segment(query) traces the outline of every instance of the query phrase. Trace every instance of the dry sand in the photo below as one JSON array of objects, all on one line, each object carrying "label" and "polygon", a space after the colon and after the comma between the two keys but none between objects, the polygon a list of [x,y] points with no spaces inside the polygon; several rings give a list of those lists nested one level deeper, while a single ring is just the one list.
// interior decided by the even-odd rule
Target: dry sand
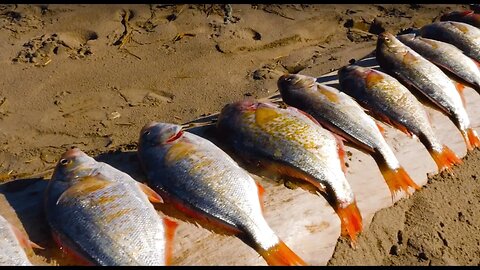
[{"label": "dry sand", "polygon": [[[222,5],[0,5],[0,62],[2,66],[0,81],[0,181],[10,182],[0,187],[0,212],[19,227],[23,227],[33,240],[47,248],[35,251],[34,263],[69,264],[52,242],[42,216],[41,196],[47,182],[37,177],[50,178],[52,168],[60,155],[73,144],[94,157],[118,167],[142,181],[143,175],[139,174],[134,152],[139,130],[148,121],[184,123],[218,111],[227,103],[247,97],[262,98],[278,93],[276,82],[280,74],[288,72],[319,76],[347,64],[350,59],[363,57],[374,49],[375,35],[384,29],[395,33],[403,29],[427,24],[444,12],[467,9],[468,5],[232,5],[231,17]],[[469,236],[478,235],[478,185],[463,186],[462,177],[477,175],[478,157],[470,156],[463,167],[458,168],[458,179],[443,175],[437,176],[437,182],[452,185],[450,197],[462,199],[448,207],[427,208],[431,205],[440,206],[445,197],[428,183],[425,190],[387,210],[398,214],[376,216],[370,228],[366,228],[358,251],[344,248],[341,241],[330,263],[335,264],[451,264],[479,264],[464,258],[467,253],[478,259],[479,242]],[[338,236],[338,220],[323,220],[318,217],[334,216],[330,208],[306,206],[313,199],[300,190],[286,190],[281,184],[263,181],[266,191],[266,217],[284,241],[313,264],[325,264],[333,251],[336,242],[302,241],[312,235],[330,235],[335,240]],[[174,263],[178,265],[265,265],[264,261],[251,249],[235,238],[215,235],[186,222],[180,226],[176,243]],[[367,226],[375,211],[388,205],[389,197],[381,178],[377,177],[378,194],[364,195],[360,208],[372,214],[365,217]],[[350,172],[360,178],[362,166],[372,166],[370,161],[352,148]],[[427,240],[446,239],[448,248],[433,248],[417,234],[426,235]],[[304,203],[302,211],[287,214],[283,206]],[[378,246],[377,239],[386,226],[390,228],[382,245]],[[402,231],[404,242],[397,243],[397,232]],[[354,190],[362,192],[360,183],[352,183]],[[463,239],[470,239],[469,244],[456,248]],[[395,132],[391,131],[390,143],[396,143]],[[463,193],[465,188],[472,192],[470,200]],[[402,222],[404,216],[410,217],[414,221]],[[389,255],[393,245],[396,250],[397,255]],[[397,143],[394,150],[401,151],[403,146]],[[461,222],[448,221],[456,216]],[[425,223],[414,223],[418,219],[424,219]],[[427,258],[415,262],[418,256]],[[417,240],[409,245],[407,239]],[[427,232],[423,226],[435,231]],[[292,231],[279,230],[290,227]]]}]

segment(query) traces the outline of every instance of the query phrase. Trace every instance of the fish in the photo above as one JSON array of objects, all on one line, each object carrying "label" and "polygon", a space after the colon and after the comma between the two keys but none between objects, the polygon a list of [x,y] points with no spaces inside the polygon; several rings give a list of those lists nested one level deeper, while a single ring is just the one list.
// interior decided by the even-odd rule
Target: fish
[{"label": "fish", "polygon": [[145,125],[140,132],[138,147],[139,160],[146,175],[149,185],[178,210],[197,220],[205,221],[217,228],[225,229],[230,233],[235,235],[259,253],[264,258],[268,265],[306,265],[306,263],[283,242],[269,226],[262,213],[262,201],[263,187],[259,184],[224,151],[208,140],[184,130],[181,125],[159,122],[152,122]]},{"label": "fish", "polygon": [[474,13],[474,11],[472,10],[467,10],[465,11],[455,11],[448,13],[445,14],[440,17],[440,21],[454,21],[466,23],[474,26],[478,28],[480,28],[480,14]]},{"label": "fish", "polygon": [[441,41],[449,43],[461,50],[468,56],[480,63],[480,29],[466,23],[451,21],[444,21],[442,22],[437,22],[426,25],[420,28],[419,32],[422,37]]},{"label": "fish", "polygon": [[394,77],[411,90],[416,89],[436,105],[438,109],[450,118],[460,132],[465,142],[468,151],[472,151],[475,148],[480,147],[480,141],[476,132],[471,126],[471,122],[463,105],[462,99],[454,84],[446,74],[438,67],[398,40],[395,36],[387,32],[378,35],[376,51],[376,58],[381,68]]},{"label": "fish", "polygon": [[161,217],[154,208],[152,203],[163,203],[163,198],[146,185],[136,181],[129,175],[105,163],[97,161],[77,148],[71,148],[63,154],[55,167],[53,175],[47,187],[45,195],[45,213],[55,241],[64,251],[82,265],[122,266],[133,265],[154,265],[163,266],[171,263],[173,234],[178,223],[165,217]]},{"label": "fish", "polygon": [[10,223],[2,216],[0,214],[0,244],[1,248],[0,255],[0,266],[32,266],[32,264],[29,260],[25,250],[26,249],[37,248],[44,249],[33,242],[29,240],[28,236],[15,227]]},{"label": "fish", "polygon": [[415,51],[426,59],[447,71],[453,73],[465,83],[475,89],[480,94],[480,69],[476,62],[467,56],[460,50],[451,44],[431,39],[424,38],[420,36],[416,36],[415,34],[406,34],[397,36],[398,40]]},{"label": "fish", "polygon": [[396,79],[386,73],[370,68],[361,67],[357,65],[350,65],[339,68],[338,75],[341,90],[352,97],[373,115],[389,124],[407,133],[416,135],[428,151],[437,165],[439,171],[446,170],[451,171],[451,167],[456,164],[461,164],[462,162],[453,151],[439,141],[434,132],[429,122],[428,116],[422,105],[412,93]]},{"label": "fish", "polygon": [[279,77],[277,84],[283,101],[287,104],[305,112],[310,115],[323,126],[338,135],[344,138],[361,150],[371,155],[376,162],[389,189],[392,196],[392,200],[395,200],[398,193],[405,193],[409,195],[420,188],[411,178],[397,159],[394,153],[385,140],[381,132],[381,127],[370,116],[366,114],[364,109],[355,101],[351,97],[335,88],[325,85],[316,82],[316,78],[309,76],[297,74],[286,74]]},{"label": "fish", "polygon": [[341,219],[342,235],[349,236],[354,246],[358,234],[362,229],[362,218],[355,199],[354,194],[346,178],[342,168],[345,164],[343,160],[344,151],[343,146],[331,132],[321,127],[319,123],[307,114],[293,107],[281,108],[274,104],[266,102],[255,102],[245,100],[225,105],[218,118],[217,127],[221,135],[235,150],[238,154],[245,157],[249,160],[259,161],[262,166],[276,173],[306,181],[316,187],[322,193]]}]

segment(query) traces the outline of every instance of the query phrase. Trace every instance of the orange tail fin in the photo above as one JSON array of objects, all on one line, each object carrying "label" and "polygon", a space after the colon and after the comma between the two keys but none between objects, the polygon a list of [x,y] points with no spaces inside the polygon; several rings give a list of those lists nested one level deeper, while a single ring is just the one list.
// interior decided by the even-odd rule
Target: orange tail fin
[{"label": "orange tail fin", "polygon": [[414,190],[420,189],[420,187],[415,183],[404,169],[403,166],[397,169],[393,169],[389,168],[385,165],[380,167],[381,172],[390,190],[392,196],[392,200],[394,200],[397,193],[403,191],[409,195],[413,194]]},{"label": "orange tail fin", "polygon": [[355,201],[344,208],[339,207],[335,207],[335,210],[341,221],[341,236],[349,236],[351,240],[351,245],[355,248],[357,235],[362,231],[362,217]]},{"label": "orange tail fin", "polygon": [[465,136],[464,134],[464,139],[467,146],[467,150],[470,151],[476,148],[480,147],[480,140],[476,132],[476,131],[471,128],[467,129]]},{"label": "orange tail fin", "polygon": [[307,264],[287,246],[283,241],[279,241],[279,243],[272,247],[267,250],[258,250],[259,254],[263,257],[269,266],[306,266]]},{"label": "orange tail fin", "polygon": [[167,266],[172,264],[173,250],[174,246],[173,245],[173,241],[176,229],[178,227],[178,223],[174,221],[164,217],[163,221],[165,226],[165,236],[166,240],[165,253],[165,262]]},{"label": "orange tail fin", "polygon": [[452,173],[452,171],[451,167],[456,164],[461,164],[462,162],[460,158],[450,149],[446,146],[444,145],[442,150],[441,152],[431,151],[429,152],[436,163],[439,171],[447,170],[448,172]]}]

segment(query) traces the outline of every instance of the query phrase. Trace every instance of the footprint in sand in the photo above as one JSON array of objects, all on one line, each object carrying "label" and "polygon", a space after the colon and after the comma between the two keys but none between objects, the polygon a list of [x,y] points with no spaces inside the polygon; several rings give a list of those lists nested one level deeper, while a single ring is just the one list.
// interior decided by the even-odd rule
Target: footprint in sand
[{"label": "footprint in sand", "polygon": [[175,96],[174,94],[164,91],[156,89],[147,89],[133,88],[119,89],[115,88],[115,89],[130,107],[139,106],[158,106],[165,103],[172,103]]},{"label": "footprint in sand", "polygon": [[36,37],[23,44],[22,48],[18,53],[16,57],[12,59],[13,62],[28,63],[33,63],[37,66],[44,66],[52,60],[53,55],[59,55],[66,54],[72,59],[76,59],[83,58],[93,53],[88,43],[91,40],[95,40],[99,37],[96,32],[88,30],[76,30],[78,31],[53,33],[49,35],[46,34],[39,37]]}]

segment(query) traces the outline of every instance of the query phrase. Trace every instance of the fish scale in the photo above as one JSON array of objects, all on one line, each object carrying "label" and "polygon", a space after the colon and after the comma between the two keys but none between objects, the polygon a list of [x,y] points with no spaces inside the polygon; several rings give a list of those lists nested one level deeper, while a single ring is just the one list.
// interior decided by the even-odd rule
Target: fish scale
[{"label": "fish scale", "polygon": [[[356,209],[356,204],[352,190],[342,170],[342,161],[338,153],[340,147],[335,137],[304,113],[292,107],[284,109],[270,103],[253,103],[249,101],[241,101],[226,105],[220,114],[217,126],[223,137],[232,145],[236,152],[248,160],[258,161],[268,170],[309,182],[322,191],[336,212],[351,208]],[[342,229],[350,229],[349,235],[354,243],[357,234],[361,229],[361,217],[357,209],[351,215],[344,216],[339,214],[342,224]]]},{"label": "fish scale", "polygon": [[420,35],[426,38],[433,39],[446,42],[454,45],[461,50],[467,55],[475,60],[480,62],[480,29],[468,24],[460,22],[448,21],[442,21],[433,23],[423,26],[420,30]]},{"label": "fish scale", "polygon": [[404,84],[418,90],[426,97],[436,104],[438,109],[442,110],[456,126],[461,133],[465,141],[468,151],[480,146],[480,142],[476,133],[471,126],[470,120],[464,107],[461,97],[453,83],[447,75],[438,67],[398,40],[395,36],[386,31],[378,36],[376,54],[377,60],[381,68]]},{"label": "fish scale", "polygon": [[460,50],[456,47],[448,43],[432,39],[425,38],[411,34],[398,35],[398,39],[403,43],[436,65],[445,69],[456,75],[467,83],[471,85],[480,93],[480,70],[475,61],[468,57]]},{"label": "fish scale", "polygon": [[2,248],[0,251],[0,266],[30,266],[32,265],[28,259],[26,254],[24,250],[21,246],[19,241],[12,230],[11,225],[5,218],[0,215],[0,245]]},{"label": "fish scale", "polygon": [[195,218],[206,218],[211,224],[229,228],[245,237],[246,243],[253,247],[270,265],[301,265],[306,264],[282,242],[268,225],[262,214],[258,188],[255,180],[229,156],[219,148],[209,141],[194,134],[182,130],[181,126],[172,124],[154,122],[144,126],[140,134],[138,154],[150,185],[156,190],[172,200],[175,206],[181,210],[186,211]]},{"label": "fish scale", "polygon": [[351,97],[335,88],[317,83],[315,78],[310,76],[295,74],[287,74],[280,77],[277,84],[284,102],[306,112],[331,131],[347,139],[359,148],[368,153],[374,158],[390,190],[393,200],[395,200],[397,194],[405,192],[410,195],[414,190],[419,188],[406,172],[400,164],[395,155],[383,137],[378,126],[372,118],[366,114],[363,108]]},{"label": "fish scale", "polygon": [[[53,232],[67,248],[72,250],[91,263],[101,265],[165,265],[166,242],[164,222],[148,200],[147,196],[139,187],[136,181],[123,172],[119,171],[107,164],[95,161],[79,150],[72,149],[74,155],[89,162],[75,161],[79,164],[77,169],[69,171],[59,163],[48,187],[46,210],[48,222]],[[63,156],[73,155],[71,153]]]},{"label": "fish scale", "polygon": [[[338,73],[341,87],[343,91],[353,97],[361,104],[379,118],[387,119],[392,124],[404,132],[415,134],[425,146],[436,162],[440,170],[447,169],[452,165],[461,161],[458,158],[447,146],[441,144],[437,138],[429,122],[427,114],[422,105],[410,91],[397,80],[385,73],[370,68],[366,68],[354,65],[350,65],[341,68]],[[451,158],[451,162],[443,162]]]},{"label": "fish scale", "polygon": [[[183,156],[177,160],[172,160],[158,156],[166,162],[156,164],[164,177],[160,178],[157,170],[147,170],[147,176],[150,180],[152,186],[168,191],[169,195],[179,198],[193,206],[237,228],[248,229],[262,242],[266,242],[263,247],[267,248],[274,245],[277,239],[271,230],[267,230],[265,239],[261,239],[259,229],[263,224],[256,224],[253,219],[262,220],[259,201],[254,180],[227,155],[212,144],[191,133],[185,132],[182,141],[194,150],[187,156]],[[175,146],[171,146],[171,151],[175,151]],[[249,180],[236,181],[237,178]],[[209,166],[201,166],[208,162]],[[232,198],[240,198],[233,202]],[[187,181],[191,178],[197,181]],[[149,168],[149,163],[145,164]]]}]

